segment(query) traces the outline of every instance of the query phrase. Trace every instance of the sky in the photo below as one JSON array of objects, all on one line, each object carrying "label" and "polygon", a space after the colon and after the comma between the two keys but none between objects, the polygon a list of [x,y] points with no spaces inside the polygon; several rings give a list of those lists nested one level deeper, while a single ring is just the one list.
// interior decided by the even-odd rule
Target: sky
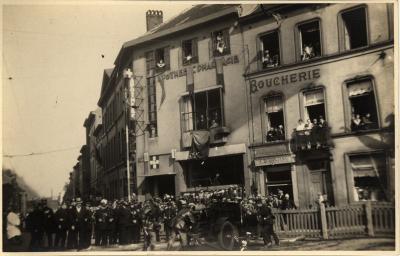
[{"label": "sky", "polygon": [[[103,2],[98,4],[75,5],[71,4],[13,5],[3,5],[2,16],[3,51],[2,68],[2,134],[3,168],[12,168],[41,196],[59,195],[67,181],[72,168],[76,164],[80,149],[85,142],[85,131],[83,124],[90,112],[96,109],[100,93],[103,70],[112,67],[116,57],[123,43],[146,33],[145,12],[150,9],[162,10],[164,14],[164,21],[176,15],[191,5],[181,3],[153,3]],[[4,155],[16,155],[48,152],[57,151],[32,156],[4,157]]]}]

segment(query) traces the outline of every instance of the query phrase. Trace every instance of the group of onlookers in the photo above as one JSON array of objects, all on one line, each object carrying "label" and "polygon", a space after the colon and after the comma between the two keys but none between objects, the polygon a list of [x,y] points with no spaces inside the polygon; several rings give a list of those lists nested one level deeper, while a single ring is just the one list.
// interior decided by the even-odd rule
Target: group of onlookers
[{"label": "group of onlookers", "polygon": [[371,120],[371,115],[370,113],[366,113],[366,114],[361,116],[360,114],[353,114],[351,120],[351,130],[354,131],[367,130],[373,128],[375,128],[376,124],[376,123]]},{"label": "group of onlookers", "polygon": [[328,125],[323,116],[319,116],[319,119],[315,118],[311,120],[309,119],[305,122],[301,119],[299,119],[298,124],[295,130],[296,134],[297,146],[302,149],[320,148],[326,146],[327,142],[327,137]]}]

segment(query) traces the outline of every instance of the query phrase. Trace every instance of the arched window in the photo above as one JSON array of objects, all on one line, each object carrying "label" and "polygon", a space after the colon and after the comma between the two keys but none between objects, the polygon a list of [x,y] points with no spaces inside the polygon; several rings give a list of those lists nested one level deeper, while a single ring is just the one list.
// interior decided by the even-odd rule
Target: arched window
[{"label": "arched window", "polygon": [[284,112],[283,95],[280,93],[271,93],[264,98],[265,122],[266,131],[265,132],[265,139],[267,142],[285,140],[285,129]]}]

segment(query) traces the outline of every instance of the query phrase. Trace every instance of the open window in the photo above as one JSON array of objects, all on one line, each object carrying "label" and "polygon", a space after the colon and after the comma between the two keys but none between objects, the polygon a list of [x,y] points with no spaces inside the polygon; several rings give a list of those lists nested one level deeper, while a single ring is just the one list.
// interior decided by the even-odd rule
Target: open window
[{"label": "open window", "polygon": [[312,59],[312,58],[321,56],[321,41],[320,24],[319,20],[315,20],[310,22],[304,23],[298,26],[298,33],[299,43],[298,41],[300,52],[300,58],[302,61]]},{"label": "open window", "polygon": [[181,116],[182,128],[183,132],[194,130],[204,130],[211,129],[223,126],[223,113],[221,92],[221,88],[200,92],[195,93],[192,100],[189,95],[182,97],[182,111]]},{"label": "open window", "polygon": [[195,63],[199,62],[198,61],[198,56],[197,43],[197,39],[192,39],[188,40],[184,40],[182,43],[182,61],[183,65],[187,65]]},{"label": "open window", "polygon": [[315,121],[320,122],[321,117],[322,118],[326,121],[325,114],[325,105],[324,92],[322,88],[318,89],[304,92],[304,120],[305,124],[311,123],[311,122]]},{"label": "open window", "polygon": [[378,128],[378,123],[377,110],[374,93],[372,81],[369,77],[368,79],[361,80],[347,84],[349,98],[351,110],[351,130],[354,131],[374,129]]},{"label": "open window", "polygon": [[367,20],[366,15],[366,7],[360,7],[353,9],[342,12],[339,18],[339,22],[341,34],[341,48],[345,50],[349,50],[369,45],[368,44]]},{"label": "open window", "polygon": [[349,157],[350,165],[353,177],[354,184],[353,189],[354,201],[365,201],[369,200],[374,201],[384,201],[388,200],[387,195],[387,188],[386,159],[386,155],[383,153],[375,153],[371,154],[350,155]]},{"label": "open window", "polygon": [[213,51],[213,55],[214,57],[228,55],[226,54],[230,54],[230,46],[229,33],[228,29],[224,29],[226,30],[219,30],[212,33],[212,42],[213,46],[212,47]]},{"label": "open window", "polygon": [[271,166],[264,167],[264,171],[266,192],[266,196],[273,195],[279,196],[279,191],[281,191],[285,194],[289,194],[290,198],[293,199],[292,177],[291,176],[291,165],[287,164]]},{"label": "open window", "polygon": [[262,68],[265,69],[279,66],[280,64],[280,51],[279,36],[278,31],[274,31],[269,33],[268,33],[260,37],[260,49]]},{"label": "open window", "polygon": [[155,53],[155,60],[156,70],[160,71],[164,70],[168,70],[170,66],[169,49],[169,47],[164,47],[166,48],[161,48],[156,50]]},{"label": "open window", "polygon": [[267,96],[264,100],[265,110],[265,117],[266,123],[265,125],[266,129],[265,134],[265,138],[267,142],[285,140],[285,126],[283,108],[283,98],[282,94],[272,94]]}]

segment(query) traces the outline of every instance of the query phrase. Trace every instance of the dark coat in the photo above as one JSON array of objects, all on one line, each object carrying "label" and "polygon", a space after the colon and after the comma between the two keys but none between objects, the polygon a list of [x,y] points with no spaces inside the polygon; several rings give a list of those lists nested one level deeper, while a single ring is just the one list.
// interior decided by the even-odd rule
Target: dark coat
[{"label": "dark coat", "polygon": [[67,209],[63,209],[61,208],[57,210],[54,217],[55,217],[55,219],[56,229],[59,231],[66,231],[68,228],[68,214]]}]

